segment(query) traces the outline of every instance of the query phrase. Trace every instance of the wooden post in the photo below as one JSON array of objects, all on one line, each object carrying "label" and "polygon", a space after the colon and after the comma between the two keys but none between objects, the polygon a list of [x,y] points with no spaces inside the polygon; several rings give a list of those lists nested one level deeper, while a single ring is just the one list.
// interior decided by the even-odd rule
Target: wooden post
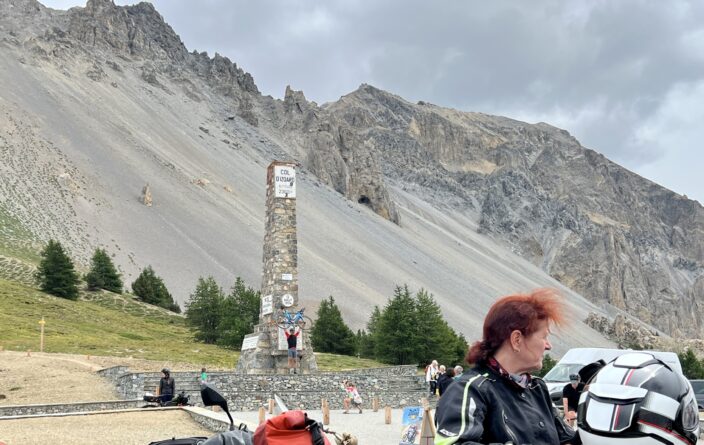
[{"label": "wooden post", "polygon": [[428,409],[429,407],[429,402],[427,397],[424,397],[420,399],[421,405],[423,408],[424,409]]},{"label": "wooden post", "polygon": [[372,401],[372,407],[374,412],[378,412],[379,406],[379,397],[377,396],[375,396]]},{"label": "wooden post", "polygon": [[329,404],[327,400],[323,398],[322,403],[323,423],[325,425],[329,425],[330,423],[330,417]]},{"label": "wooden post", "polygon": [[46,322],[45,321],[43,316],[42,318],[39,322],[40,326],[40,352],[43,352],[44,346],[44,326]]},{"label": "wooden post", "polygon": [[392,418],[391,406],[386,406],[385,409],[385,424],[391,424]]},{"label": "wooden post", "polygon": [[275,400],[273,399],[269,399],[268,408],[269,415],[274,413]]},{"label": "wooden post", "polygon": [[429,408],[425,408],[423,418],[421,429],[420,438],[420,445],[434,445],[435,432],[434,421],[433,423],[432,415]]},{"label": "wooden post", "polygon": [[260,425],[264,423],[266,419],[266,409],[262,406],[260,406],[258,416],[258,424]]},{"label": "wooden post", "polygon": [[31,349],[28,349],[27,352],[27,357],[31,357]]}]

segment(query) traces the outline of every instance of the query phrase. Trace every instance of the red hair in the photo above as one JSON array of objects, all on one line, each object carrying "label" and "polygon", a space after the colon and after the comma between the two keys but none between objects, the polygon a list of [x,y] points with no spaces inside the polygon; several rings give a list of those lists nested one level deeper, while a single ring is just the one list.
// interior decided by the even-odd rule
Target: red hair
[{"label": "red hair", "polygon": [[553,289],[538,289],[528,294],[518,294],[502,297],[493,304],[486,316],[483,327],[483,340],[475,342],[470,348],[466,358],[467,363],[479,363],[486,362],[510,336],[513,331],[518,330],[525,336],[533,334],[538,328],[539,323],[545,320],[559,325],[564,321],[562,303],[559,293]]}]

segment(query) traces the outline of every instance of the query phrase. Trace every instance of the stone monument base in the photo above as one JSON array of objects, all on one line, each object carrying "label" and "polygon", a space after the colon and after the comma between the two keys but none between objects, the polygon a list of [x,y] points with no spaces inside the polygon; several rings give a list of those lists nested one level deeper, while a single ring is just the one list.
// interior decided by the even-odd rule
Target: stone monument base
[{"label": "stone monument base", "polygon": [[[235,369],[235,373],[248,374],[281,375],[292,373],[288,366],[288,353],[286,339],[282,329],[275,324],[259,324],[255,326],[254,333],[247,335],[244,340],[239,360]],[[318,372],[317,364],[307,331],[302,331],[299,335],[296,365],[295,369],[297,374],[309,374]]]}]

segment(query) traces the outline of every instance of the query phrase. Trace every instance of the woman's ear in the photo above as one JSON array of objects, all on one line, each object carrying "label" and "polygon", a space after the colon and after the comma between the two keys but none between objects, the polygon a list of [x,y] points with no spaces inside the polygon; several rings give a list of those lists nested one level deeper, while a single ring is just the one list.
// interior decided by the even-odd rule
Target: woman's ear
[{"label": "woman's ear", "polygon": [[520,351],[522,344],[523,335],[522,334],[519,330],[515,330],[511,332],[510,337],[510,341],[512,349],[515,352],[520,352]]}]

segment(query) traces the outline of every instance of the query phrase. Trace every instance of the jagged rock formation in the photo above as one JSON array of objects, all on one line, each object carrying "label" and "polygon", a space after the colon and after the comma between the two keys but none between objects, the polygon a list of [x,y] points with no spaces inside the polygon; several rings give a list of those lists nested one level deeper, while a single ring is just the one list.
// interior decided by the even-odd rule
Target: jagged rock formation
[{"label": "jagged rock formation", "polygon": [[[625,311],[667,333],[697,336],[704,334],[704,210],[701,205],[639,177],[586,148],[566,132],[545,124],[531,125],[506,118],[452,110],[421,102],[416,105],[367,84],[330,105],[308,101],[302,92],[287,88],[283,101],[261,96],[251,76],[225,57],[189,51],[150,3],[119,7],[110,0],[89,0],[86,7],[54,12],[33,0],[4,0],[0,2],[0,81],[12,80],[16,88],[0,93],[0,150],[11,157],[40,157],[47,150],[61,163],[41,162],[42,170],[27,169],[14,161],[0,179],[0,193],[11,216],[23,222],[37,239],[58,238],[69,244],[77,257],[85,261],[99,239],[112,238],[126,268],[162,263],[169,286],[182,301],[192,288],[196,276],[215,273],[231,279],[233,271],[257,283],[261,256],[263,168],[272,159],[294,160],[302,164],[301,186],[311,201],[302,200],[301,230],[314,226],[316,239],[301,238],[302,289],[308,278],[318,297],[334,294],[359,327],[366,319],[358,303],[377,303],[393,284],[405,282],[432,290],[456,325],[467,324],[466,334],[477,333],[478,313],[498,294],[553,283],[538,268],[590,299],[595,305],[566,290],[580,320],[593,310]],[[159,205],[146,216],[131,206],[134,191],[122,188],[148,177],[159,190]],[[68,172],[75,188],[70,194],[47,180]],[[563,344],[586,343],[585,336],[566,333]],[[183,252],[160,255],[160,246],[175,246],[174,235]],[[175,257],[189,258],[194,266],[185,273]],[[532,263],[525,263],[502,251],[502,244]],[[161,231],[140,239],[141,229],[154,226]],[[47,215],[39,204],[53,196]],[[35,197],[20,204],[20,195]],[[365,207],[395,224],[380,220]]]},{"label": "jagged rock formation", "polygon": [[648,328],[642,324],[628,318],[620,314],[611,321],[605,316],[594,313],[590,313],[585,320],[586,324],[604,335],[608,338],[617,343],[620,348],[633,349],[644,349],[657,350],[662,349],[665,345],[657,331]]}]

